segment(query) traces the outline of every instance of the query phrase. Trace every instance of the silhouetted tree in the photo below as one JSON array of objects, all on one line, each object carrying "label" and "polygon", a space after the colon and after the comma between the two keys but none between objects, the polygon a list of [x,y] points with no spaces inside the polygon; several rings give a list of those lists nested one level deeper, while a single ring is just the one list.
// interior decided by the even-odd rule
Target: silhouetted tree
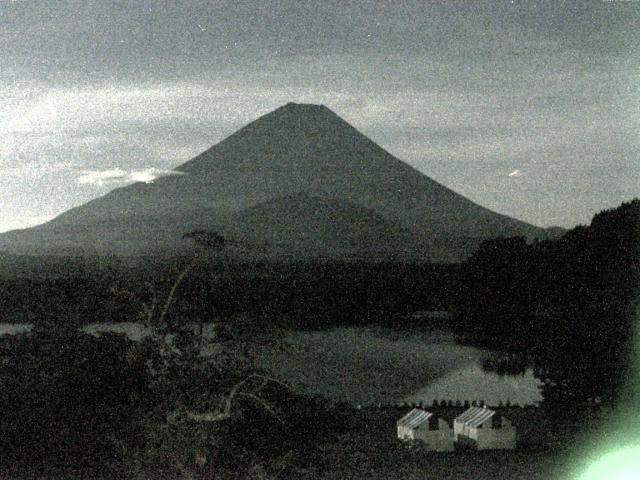
[{"label": "silhouetted tree", "polygon": [[456,309],[456,331],[461,338],[499,349],[516,352],[529,352],[537,362],[536,373],[543,381],[542,391],[546,405],[557,412],[557,407],[578,404],[596,396],[604,401],[613,402],[622,391],[631,353],[632,324],[640,286],[640,199],[596,215],[588,227],[576,227],[558,240],[527,243],[520,238],[491,240],[483,243],[478,251],[463,266],[462,283]]}]

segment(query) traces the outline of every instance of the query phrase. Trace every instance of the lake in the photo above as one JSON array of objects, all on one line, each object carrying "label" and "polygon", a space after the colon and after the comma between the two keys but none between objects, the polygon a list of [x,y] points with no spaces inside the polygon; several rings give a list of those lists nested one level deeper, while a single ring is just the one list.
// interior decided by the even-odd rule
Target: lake
[{"label": "lake", "polygon": [[[534,377],[532,369],[527,369],[524,374],[503,376],[482,370],[481,361],[491,352],[457,344],[450,333],[440,330],[417,332],[399,332],[383,328],[346,327],[320,331],[299,331],[289,333],[277,343],[256,346],[255,356],[258,366],[270,372],[274,376],[291,384],[294,389],[310,395],[318,395],[338,401],[347,401],[357,405],[400,403],[423,403],[428,406],[435,400],[483,401],[489,405],[496,405],[500,402],[524,405],[537,403],[542,400],[539,389],[540,381]],[[123,333],[133,340],[138,341],[149,333],[142,324],[135,323],[93,324],[83,327],[84,331],[95,335],[109,331]],[[25,333],[32,329],[30,324],[0,324],[0,335]],[[212,325],[208,325],[204,332],[211,332]]]},{"label": "lake", "polygon": [[362,405],[394,403],[423,403],[430,406],[433,400],[482,400],[489,405],[496,405],[501,401],[520,405],[535,404],[542,400],[539,389],[540,381],[534,377],[532,369],[527,369],[524,374],[503,376],[482,370],[481,361],[491,352],[457,344],[450,333],[436,330],[418,333],[402,333],[380,328],[337,328],[331,330],[310,332],[306,331],[292,333],[283,339],[282,345],[262,347],[258,353],[260,364],[279,378],[284,378],[298,390],[311,395],[318,395]]}]

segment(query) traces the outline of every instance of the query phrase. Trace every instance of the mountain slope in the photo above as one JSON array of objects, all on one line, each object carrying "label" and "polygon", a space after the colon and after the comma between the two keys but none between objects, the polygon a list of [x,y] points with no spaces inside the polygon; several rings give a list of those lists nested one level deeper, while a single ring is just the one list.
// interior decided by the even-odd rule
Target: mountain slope
[{"label": "mountain slope", "polygon": [[387,259],[395,258],[424,260],[428,258],[428,246],[424,239],[395,223],[385,219],[374,211],[343,200],[323,198],[302,193],[273,199],[228,216],[219,229],[225,235],[247,245],[264,249],[266,253],[293,258]]},{"label": "mountain slope", "polygon": [[[436,260],[456,260],[468,255],[482,239],[500,236],[524,235],[529,238],[546,238],[544,230],[483,208],[431,179],[391,155],[324,106],[287,104],[247,125],[216,145],[176,169],[176,175],[161,178],[150,184],[139,183],[117,189],[102,197],[70,210],[45,225],[0,236],[0,249],[16,253],[51,252],[71,249],[102,254],[137,254],[157,251],[169,254],[184,248],[181,233],[192,228],[214,228],[233,230],[233,222],[242,222],[242,211],[277,198],[287,198],[304,192],[311,197],[331,199],[362,211],[352,213],[350,222],[370,211],[395,228],[432,245]],[[284,231],[291,226],[283,220],[290,219],[282,204],[270,213],[273,221],[280,212],[282,222],[271,221]],[[298,223],[313,222],[314,211],[307,211]],[[328,250],[343,251],[342,240]],[[323,229],[332,225],[326,216]],[[339,228],[347,230],[348,221]]]},{"label": "mountain slope", "polygon": [[185,174],[214,179],[225,186],[217,192],[219,205],[232,205],[239,201],[249,205],[279,195],[303,191],[332,198],[343,198],[371,209],[410,228],[426,229],[424,233],[433,236],[459,236],[484,238],[497,235],[523,234],[531,237],[540,235],[541,229],[495,213],[477,205],[419,172],[391,155],[324,106],[288,104],[250,124],[210,149],[177,169]]}]

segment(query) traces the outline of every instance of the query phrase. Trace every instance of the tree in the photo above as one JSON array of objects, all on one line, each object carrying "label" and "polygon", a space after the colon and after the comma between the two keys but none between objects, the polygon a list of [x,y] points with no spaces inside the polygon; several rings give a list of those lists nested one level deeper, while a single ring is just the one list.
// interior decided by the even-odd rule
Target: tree
[{"label": "tree", "polygon": [[[136,474],[145,479],[152,471],[155,476],[164,474],[168,478],[204,478],[212,474],[212,469],[222,466],[231,469],[257,469],[266,474],[273,469],[270,462],[265,466],[256,459],[254,451],[245,449],[246,438],[236,438],[239,433],[247,430],[247,423],[257,422],[268,426],[264,431],[274,432],[285,422],[274,398],[279,391],[289,391],[285,384],[254,370],[249,361],[231,345],[227,345],[218,338],[205,336],[203,319],[196,330],[190,324],[173,321],[170,312],[182,282],[202,256],[197,253],[192,260],[179,272],[162,303],[153,286],[149,285],[150,301],[141,303],[146,325],[151,333],[141,344],[139,350],[146,359],[152,378],[153,404],[149,405],[149,412],[140,421],[143,433],[133,445],[121,445],[127,474],[132,477]],[[198,231],[185,235],[209,252],[219,252],[230,242],[215,232]]]},{"label": "tree", "polygon": [[37,470],[41,468],[47,471],[67,465],[90,467],[102,464],[115,454],[112,439],[122,435],[131,420],[138,414],[143,399],[147,392],[148,378],[143,360],[131,354],[132,343],[122,335],[110,333],[94,337],[71,327],[65,328],[37,325],[30,334],[0,337],[0,356],[3,360],[0,376],[0,403],[2,410],[0,417],[2,462]]},{"label": "tree", "polygon": [[477,253],[463,265],[464,279],[458,300],[457,331],[460,336],[497,349],[528,353],[535,359],[537,376],[543,381],[544,404],[553,412],[564,412],[567,406],[579,404],[596,397],[610,404],[616,401],[624,390],[624,385],[631,359],[634,316],[640,290],[640,200],[636,199],[611,210],[598,213],[589,226],[578,226],[558,240],[528,244],[522,239],[500,239],[484,242]]}]

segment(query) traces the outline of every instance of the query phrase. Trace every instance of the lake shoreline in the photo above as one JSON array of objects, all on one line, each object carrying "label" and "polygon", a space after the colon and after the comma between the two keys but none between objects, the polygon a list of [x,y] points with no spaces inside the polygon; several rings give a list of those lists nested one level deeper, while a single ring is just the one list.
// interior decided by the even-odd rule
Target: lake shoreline
[{"label": "lake shoreline", "polygon": [[[540,383],[529,368],[519,375],[502,375],[484,370],[483,364],[494,352],[467,345],[460,345],[450,331],[440,328],[416,330],[398,329],[374,325],[363,327],[344,327],[308,330],[286,329],[270,334],[265,333],[251,336],[255,366],[291,385],[294,390],[309,396],[317,396],[336,401],[345,401],[353,405],[399,405],[405,403],[431,405],[433,401],[449,403],[480,402],[495,404],[535,405],[542,400],[538,387]],[[141,323],[127,322],[86,324],[79,329],[91,335],[98,335],[102,332],[122,333],[131,340],[140,341],[151,332]],[[29,324],[0,324],[0,335],[26,333],[32,328]],[[215,324],[209,321],[205,326],[205,337],[211,339],[216,338]]]}]

